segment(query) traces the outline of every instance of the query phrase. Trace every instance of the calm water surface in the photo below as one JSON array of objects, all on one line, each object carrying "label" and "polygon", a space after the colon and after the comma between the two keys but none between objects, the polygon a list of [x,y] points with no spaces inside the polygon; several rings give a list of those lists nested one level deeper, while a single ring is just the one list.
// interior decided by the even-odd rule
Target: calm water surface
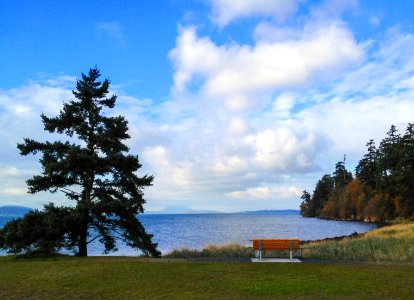
[{"label": "calm water surface", "polygon": [[[208,244],[221,244],[235,242],[244,245],[251,245],[250,239],[261,237],[274,237],[283,238],[296,237],[302,240],[313,240],[351,234],[355,232],[362,233],[374,229],[376,225],[356,222],[348,222],[321,220],[314,218],[304,218],[297,214],[271,214],[267,215],[249,214],[176,214],[174,215],[144,215],[139,217],[148,232],[154,234],[153,240],[158,243],[159,250],[165,253],[175,248],[186,247],[193,249],[201,249]],[[119,251],[113,255],[134,255],[135,251],[120,245]],[[102,252],[100,245],[94,245],[88,250],[94,255],[98,255]]]},{"label": "calm water surface", "polygon": [[[250,239],[261,237],[272,237],[285,238],[294,237],[303,240],[313,240],[351,234],[355,232],[362,233],[374,229],[376,225],[356,222],[348,222],[321,220],[314,218],[303,218],[298,214],[207,214],[173,214],[169,215],[143,215],[139,217],[147,232],[154,234],[153,240],[158,243],[159,250],[164,253],[168,252],[175,248],[186,247],[193,249],[201,249],[208,244],[221,244],[235,242],[244,245],[251,245]],[[119,242],[117,251],[110,255],[138,255],[141,253]],[[89,246],[89,255],[102,255],[102,247],[97,241]],[[6,220],[0,219],[0,228]]]}]

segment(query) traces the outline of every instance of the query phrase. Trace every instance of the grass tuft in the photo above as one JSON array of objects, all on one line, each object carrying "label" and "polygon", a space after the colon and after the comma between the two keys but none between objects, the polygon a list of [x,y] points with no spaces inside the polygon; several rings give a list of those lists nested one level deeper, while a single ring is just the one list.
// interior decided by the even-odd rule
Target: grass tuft
[{"label": "grass tuft", "polygon": [[251,247],[247,247],[236,243],[229,243],[231,244],[215,245],[210,245],[206,246],[203,250],[200,250],[184,248],[175,249],[169,253],[162,256],[169,258],[189,258],[212,257],[237,257],[235,258],[244,257],[254,257],[254,252]]}]

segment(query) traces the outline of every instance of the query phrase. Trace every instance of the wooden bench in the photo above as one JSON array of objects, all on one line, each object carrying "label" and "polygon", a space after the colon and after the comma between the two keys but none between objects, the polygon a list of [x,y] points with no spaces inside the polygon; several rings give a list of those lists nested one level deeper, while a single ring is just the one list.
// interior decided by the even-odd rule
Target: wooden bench
[{"label": "wooden bench", "polygon": [[262,260],[263,252],[268,250],[269,251],[277,251],[290,250],[290,260],[294,259],[293,258],[293,251],[301,251],[300,243],[299,239],[293,238],[275,239],[277,238],[258,238],[252,240],[253,244],[253,249],[259,252],[259,259]]}]

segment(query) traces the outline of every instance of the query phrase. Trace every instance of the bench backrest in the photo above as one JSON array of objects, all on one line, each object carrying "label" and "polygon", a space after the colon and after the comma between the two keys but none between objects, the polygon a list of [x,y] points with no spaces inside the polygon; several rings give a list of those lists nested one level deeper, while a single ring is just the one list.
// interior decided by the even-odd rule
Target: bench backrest
[{"label": "bench backrest", "polygon": [[292,250],[299,250],[300,248],[300,243],[299,239],[270,239],[266,238],[268,239],[253,239],[253,249],[256,250],[260,250],[260,241],[262,242],[262,246],[261,249],[264,250],[290,250],[291,242],[292,241],[293,241],[292,246],[293,246]]}]

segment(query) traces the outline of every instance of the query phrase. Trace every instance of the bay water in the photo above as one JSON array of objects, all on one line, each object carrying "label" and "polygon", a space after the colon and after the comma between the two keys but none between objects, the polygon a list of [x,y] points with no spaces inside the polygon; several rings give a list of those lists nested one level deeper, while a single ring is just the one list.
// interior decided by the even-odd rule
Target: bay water
[{"label": "bay water", "polygon": [[[374,229],[376,225],[367,223],[324,220],[313,218],[303,218],[297,213],[288,213],[270,213],[259,214],[253,213],[211,214],[145,214],[138,217],[144,226],[147,232],[154,235],[153,241],[158,243],[158,249],[164,254],[174,249],[185,247],[200,250],[204,247],[211,244],[217,245],[235,242],[246,246],[251,245],[251,238],[298,238],[302,240],[315,240],[338,236],[349,235],[355,232],[362,233]],[[118,251],[111,253],[110,255],[134,256],[142,254],[138,251],[133,249],[118,241]],[[102,255],[103,247],[97,240],[88,245],[88,251],[90,256]],[[0,218],[0,227],[6,222],[7,218]]]}]

